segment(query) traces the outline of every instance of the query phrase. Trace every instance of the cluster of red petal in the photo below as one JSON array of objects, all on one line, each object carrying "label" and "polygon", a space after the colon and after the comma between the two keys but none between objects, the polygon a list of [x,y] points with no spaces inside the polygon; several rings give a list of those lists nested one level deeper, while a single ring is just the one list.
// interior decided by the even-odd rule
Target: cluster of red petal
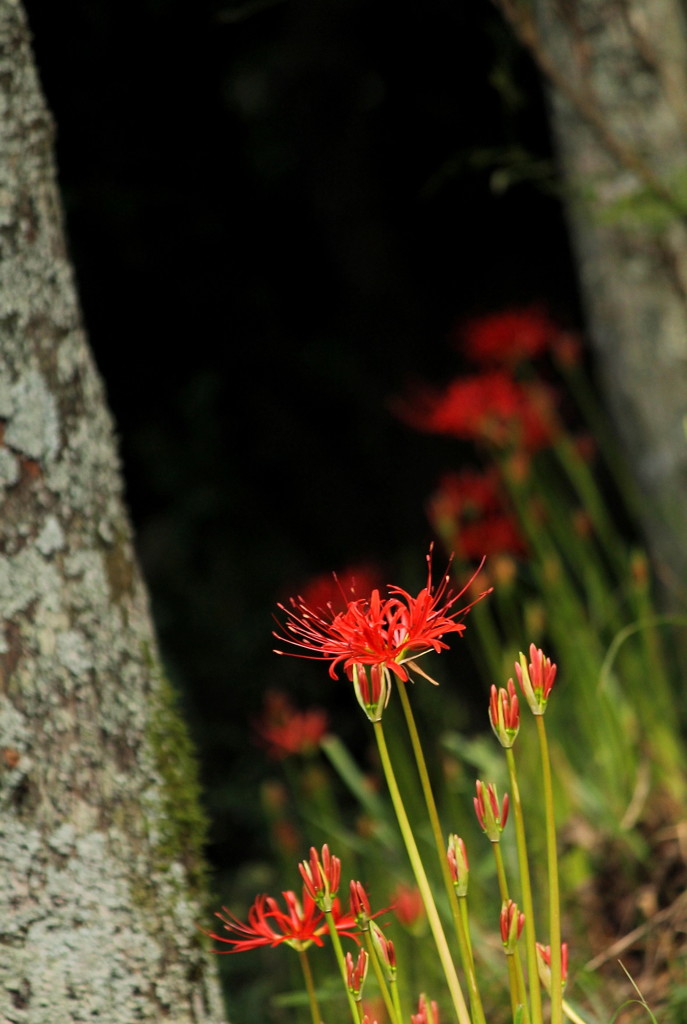
[{"label": "cluster of red petal", "polygon": [[514,518],[505,506],[500,489],[498,471],[493,467],[484,472],[469,470],[443,475],[437,491],[428,502],[428,513],[430,521],[439,535],[450,540],[450,546],[466,560],[473,560],[497,554],[522,555],[527,548]]},{"label": "cluster of red petal", "polygon": [[265,696],[263,717],[254,726],[257,737],[265,746],[270,757],[280,760],[293,755],[311,753],[316,750],[323,736],[328,732],[329,720],[325,711],[315,707],[304,711],[296,710],[286,695],[275,691],[268,691]]},{"label": "cluster of red petal", "polygon": [[543,383],[519,382],[500,369],[454,379],[443,393],[420,396],[411,406],[407,403],[401,414],[410,425],[425,432],[449,435],[469,440],[488,442],[501,448],[514,447],[535,451],[550,444],[559,431],[552,391]]},{"label": "cluster of red petal", "polygon": [[[282,909],[275,898],[265,895],[258,895],[249,911],[247,922],[243,923],[225,908],[216,914],[231,937],[210,932],[208,937],[232,946],[232,950],[216,950],[215,952],[240,952],[264,946],[274,947],[285,943],[298,950],[303,950],[313,943],[319,946],[323,945],[322,937],[328,930],[325,914],[319,910],[305,888],[301,902],[293,891],[284,891],[282,895],[286,909]],[[337,931],[341,934],[355,939],[356,922],[352,913],[342,913],[339,902],[335,899],[332,911]]]},{"label": "cluster of red petal", "polygon": [[473,360],[483,365],[513,365],[537,357],[549,350],[557,337],[561,334],[561,329],[541,305],[531,305],[524,307],[514,308],[476,318],[468,322],[460,332],[463,350]]},{"label": "cluster of red petal", "polygon": [[[476,601],[471,602],[463,607],[455,607],[472,582],[473,577],[461,591],[456,593],[450,588],[450,578],[446,573],[435,591],[431,585],[431,552],[428,558],[428,583],[415,598],[399,587],[390,586],[386,597],[382,597],[379,590],[373,590],[370,598],[350,600],[344,612],[334,614],[332,609],[314,609],[301,598],[292,599],[290,608],[280,605],[287,618],[277,638],[300,649],[294,656],[330,661],[329,674],[335,679],[339,665],[351,676],[354,666],[384,666],[405,682],[409,675],[403,664],[432,650],[439,652],[449,646],[440,639],[447,633],[461,634],[466,626],[460,621]],[[294,653],[278,650],[279,654]]]}]

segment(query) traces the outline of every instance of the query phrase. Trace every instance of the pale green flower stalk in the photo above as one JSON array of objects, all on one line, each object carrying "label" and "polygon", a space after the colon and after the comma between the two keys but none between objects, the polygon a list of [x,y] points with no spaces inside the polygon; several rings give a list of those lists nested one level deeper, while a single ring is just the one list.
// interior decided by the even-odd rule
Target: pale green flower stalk
[{"label": "pale green flower stalk", "polygon": [[384,734],[381,720],[376,720],[373,724],[381,762],[392,802],[411,865],[426,911],[429,925],[433,935],[442,968],[444,972],[454,1009],[460,1024],[471,1024],[471,1020],[459,980],[455,968],[425,870],[422,862],[394,773]]},{"label": "pale green flower stalk", "polygon": [[419,775],[423,794],[431,826],[441,872],[451,908],[454,925],[463,967],[468,983],[470,1004],[475,1024],[486,1024],[484,1012],[474,967],[474,962],[469,933],[464,915],[461,910],[451,875],[445,849],[443,835],[422,747],[405,684],[398,679],[397,685]]},{"label": "pale green flower stalk", "polygon": [[312,1024],[321,1024],[321,1018],[311,970],[306,950],[302,949],[298,952],[310,1009]]},{"label": "pale green flower stalk", "polygon": [[518,864],[525,918],[525,933],[531,1016],[532,1024],[543,1024],[541,991],[538,974],[534,912],[527,846],[523,811],[512,748],[505,749],[509,776],[510,792],[514,815]]}]

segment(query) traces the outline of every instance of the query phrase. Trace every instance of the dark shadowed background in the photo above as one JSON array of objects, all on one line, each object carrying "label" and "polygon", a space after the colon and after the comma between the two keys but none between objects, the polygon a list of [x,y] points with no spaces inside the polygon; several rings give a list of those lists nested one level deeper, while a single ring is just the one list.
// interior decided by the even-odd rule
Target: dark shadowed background
[{"label": "dark shadowed background", "polygon": [[246,4],[203,0],[83,0],[66,5],[27,0],[39,68],[57,126],[57,152],[70,241],[89,335],[120,434],[128,499],[168,670],[180,688],[199,750],[213,824],[211,855],[218,868],[258,853],[263,836],[255,793],[265,762],[246,737],[266,686],[300,686],[301,698],[336,707],[324,672],[271,654],[273,605],[313,574],[371,559],[396,583],[421,581],[430,533],[422,507],[440,469],[456,457],[455,445],[414,434],[394,417],[389,402],[420,380],[441,381],[459,365],[447,339],[460,317],[542,299],[563,323],[577,325],[577,300],[537,75],[487,0],[459,3],[419,0],[398,7],[375,0],[260,0]]}]

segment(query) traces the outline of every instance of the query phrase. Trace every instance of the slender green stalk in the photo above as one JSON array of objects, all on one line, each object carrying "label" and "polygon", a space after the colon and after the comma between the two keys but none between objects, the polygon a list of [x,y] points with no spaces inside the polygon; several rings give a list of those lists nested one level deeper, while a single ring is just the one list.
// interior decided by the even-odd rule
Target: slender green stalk
[{"label": "slender green stalk", "polygon": [[484,1012],[475,972],[469,931],[465,926],[465,920],[461,912],[451,876],[446,853],[446,848],[420,738],[404,681],[397,680],[397,685],[416,763],[433,835],[441,873],[450,904],[463,967],[468,981],[471,1008],[476,1024],[486,1024]]},{"label": "slender green stalk", "polygon": [[532,1020],[534,1024],[542,1024],[542,1002],[537,963],[535,921],[523,812],[512,748],[505,748],[510,784],[510,794],[515,820],[516,840],[519,870],[522,892],[523,911],[525,915],[525,930],[528,976]]},{"label": "slender green stalk", "polygon": [[384,975],[377,950],[374,944],[369,926],[364,931],[365,942],[367,950],[377,981],[379,989],[389,1016],[390,1024],[402,1024],[400,1014],[397,1010],[392,1001],[391,994]]},{"label": "slender green stalk", "polygon": [[502,902],[507,902],[509,898],[508,888],[506,878],[504,864],[499,842],[491,842],[496,864],[497,878],[499,887],[499,891]]},{"label": "slender green stalk", "polygon": [[327,921],[330,936],[340,970],[348,1000],[350,1010],[352,1016],[353,1024],[359,1024],[359,1017],[358,1008],[348,986],[346,963],[340,938],[336,928],[333,914],[331,910],[324,913]]},{"label": "slender green stalk", "polygon": [[562,962],[559,885],[553,789],[548,743],[543,715],[535,715],[540,748],[544,792],[549,893],[549,915],[551,966],[551,1024],[562,1024]]},{"label": "slender green stalk", "polygon": [[381,721],[375,721],[373,724],[381,762],[392,802],[414,875],[423,901],[442,967],[445,975],[453,1005],[460,1024],[471,1024],[471,1020],[428,880],[411,828],[390,759]]},{"label": "slender green stalk", "polygon": [[398,985],[395,979],[391,982],[391,989],[394,1006],[399,1024],[401,1024],[402,1018],[402,1013]]},{"label": "slender green stalk", "polygon": [[513,958],[514,962],[519,996],[518,1001],[523,1010],[522,1019],[522,1024],[530,1024],[530,1011],[527,998],[527,991],[521,957],[519,948],[515,953]]},{"label": "slender green stalk", "polygon": [[320,1013],[314,986],[312,973],[306,951],[304,950],[298,950],[299,957],[309,1002],[312,1024],[322,1024]]},{"label": "slender green stalk", "polygon": [[516,958],[512,952],[506,955],[509,980],[509,988],[511,1005],[511,1009],[513,1021],[515,1021],[518,1006],[521,1003],[518,982],[517,971],[515,962]]}]

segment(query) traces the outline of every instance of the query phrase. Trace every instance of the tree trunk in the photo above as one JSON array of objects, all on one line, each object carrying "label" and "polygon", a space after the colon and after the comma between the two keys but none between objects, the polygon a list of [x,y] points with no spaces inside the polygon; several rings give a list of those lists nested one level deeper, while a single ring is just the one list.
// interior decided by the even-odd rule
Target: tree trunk
[{"label": "tree trunk", "polygon": [[497,0],[537,59],[551,85],[551,122],[558,149],[589,332],[595,350],[606,399],[642,495],[641,513],[647,538],[662,581],[681,602],[687,593],[687,59],[687,34],[680,0],[535,0],[534,15],[525,0]]},{"label": "tree trunk", "polygon": [[203,922],[202,821],[195,770],[187,738],[161,671],[145,594],[133,554],[111,424],[102,389],[86,345],[64,240],[52,152],[52,128],[33,66],[24,14],[16,0],[0,0],[0,499],[2,503],[0,585],[0,1018],[13,1024],[67,1024],[72,1021],[131,1024],[135,1021],[219,1022],[224,1020],[213,963],[200,940],[198,925]]}]

